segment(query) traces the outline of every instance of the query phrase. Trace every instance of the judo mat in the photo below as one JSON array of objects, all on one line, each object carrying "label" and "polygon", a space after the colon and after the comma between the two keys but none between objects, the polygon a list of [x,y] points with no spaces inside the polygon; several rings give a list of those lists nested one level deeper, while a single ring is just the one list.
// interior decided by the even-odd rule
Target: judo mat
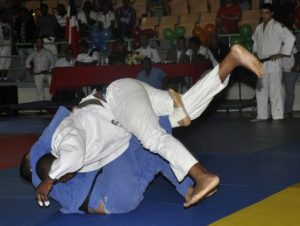
[{"label": "judo mat", "polygon": [[1,135],[0,136],[0,155],[2,156],[0,159],[0,170],[15,167],[19,164],[20,160],[20,156],[27,150],[29,150],[36,140],[37,140],[38,136],[37,134],[17,134],[13,135],[9,134],[3,134]]},{"label": "judo mat", "polygon": [[244,226],[261,225],[265,226],[272,225],[277,225],[300,226],[300,218],[299,214],[300,210],[300,183],[297,184],[292,186],[265,199],[261,201],[256,204],[250,206],[214,223],[210,226],[238,226],[242,225]]},{"label": "judo mat", "polygon": [[[300,138],[279,144],[274,141],[274,145],[251,153],[242,154],[236,153],[231,154],[223,153],[194,153],[201,163],[212,171],[217,173],[221,179],[221,183],[217,193],[191,208],[183,209],[183,199],[171,184],[161,176],[156,177],[145,193],[145,198],[137,209],[127,214],[109,215],[104,216],[72,214],[68,215],[60,213],[58,204],[52,200],[50,206],[46,209],[40,208],[36,203],[34,196],[34,188],[19,178],[17,165],[22,155],[36,138],[36,133],[41,133],[49,121],[44,119],[38,120],[26,120],[22,121],[11,119],[0,122],[0,131],[3,135],[0,138],[1,159],[0,164],[0,226],[62,226],[69,225],[76,226],[81,225],[92,226],[198,226],[214,224],[228,226],[237,225],[241,226],[248,225],[259,226],[272,225],[276,226],[291,225],[289,220],[292,219],[300,225],[300,217],[293,213],[299,212],[295,204],[299,201],[299,184],[294,187],[289,187],[300,182]],[[237,220],[227,223],[227,218],[235,217],[234,213],[244,217],[241,222]],[[266,223],[266,214],[270,217],[275,216],[276,219],[272,219]],[[246,207],[253,209],[246,217]],[[270,199],[274,204],[263,204]],[[279,207],[285,210],[282,217]],[[6,163],[4,159],[8,159],[10,163]],[[223,219],[225,223],[221,224]],[[255,212],[257,208],[261,208]]]}]

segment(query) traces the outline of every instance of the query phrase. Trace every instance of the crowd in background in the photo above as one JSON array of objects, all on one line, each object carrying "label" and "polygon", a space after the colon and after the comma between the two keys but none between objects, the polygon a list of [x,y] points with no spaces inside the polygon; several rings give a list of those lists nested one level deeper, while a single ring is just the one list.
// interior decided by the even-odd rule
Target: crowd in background
[{"label": "crowd in background", "polygon": [[[123,38],[131,38],[132,31],[137,25],[136,12],[129,0],[123,0],[123,4],[114,10],[112,0],[96,0],[92,1],[86,0],[76,11],[80,38],[78,55],[74,56],[71,48],[67,48],[53,42],[66,42],[64,37],[66,26],[67,10],[63,4],[58,4],[54,13],[50,12],[47,4],[42,3],[35,15],[24,8],[19,8],[17,16],[12,20],[7,10],[0,10],[0,40],[2,46],[0,50],[0,81],[8,81],[7,75],[11,62],[10,56],[14,50],[19,55],[20,65],[23,65],[18,80],[25,81],[28,77],[28,72],[33,76],[37,90],[39,100],[43,100],[42,85],[44,80],[51,82],[50,70],[55,67],[109,64],[129,64],[136,60],[143,65],[141,73],[139,73],[138,78],[158,88],[166,88],[166,75],[151,64],[155,63],[185,63],[208,62],[215,66],[225,57],[229,49],[227,40],[218,38],[218,34],[239,33],[239,25],[244,9],[248,10],[251,3],[247,1],[222,0],[219,9],[216,14],[216,33],[211,39],[209,44],[204,46],[198,37],[191,37],[187,40],[184,36],[177,37],[176,45],[169,49],[166,59],[162,59],[158,51],[149,44],[149,36],[144,32],[139,38],[139,44],[133,52],[141,54],[135,59],[131,58],[135,55],[129,52],[129,48]],[[273,2],[272,10],[274,19],[291,30],[296,30],[300,28],[300,7],[299,2],[291,0],[278,0]],[[162,10],[163,15],[173,14],[169,6],[170,1],[164,0],[146,0],[146,16],[153,16],[153,8],[159,6]],[[100,48],[95,47],[91,35],[95,30],[109,34],[109,38],[116,40],[108,49],[104,46]],[[261,5],[273,1],[260,1]],[[293,53],[297,54],[298,49],[294,48]],[[43,54],[38,50],[43,48]]]}]

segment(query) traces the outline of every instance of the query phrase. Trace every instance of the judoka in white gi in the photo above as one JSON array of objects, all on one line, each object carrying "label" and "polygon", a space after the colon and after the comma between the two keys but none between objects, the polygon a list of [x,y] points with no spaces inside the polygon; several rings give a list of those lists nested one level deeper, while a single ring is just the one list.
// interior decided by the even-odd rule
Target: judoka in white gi
[{"label": "judoka in white gi", "polygon": [[[114,82],[108,87],[106,99],[107,103],[100,101],[103,106],[97,105],[90,105],[82,109],[75,110],[72,115],[63,121],[56,130],[52,139],[52,154],[57,157],[52,166],[48,177],[38,186],[36,195],[39,202],[44,202],[48,200],[47,196],[52,187],[55,180],[70,172],[86,172],[98,169],[119,156],[126,150],[130,136],[129,132],[136,136],[141,142],[144,147],[155,153],[159,154],[169,162],[174,173],[179,181],[189,174],[195,182],[193,190],[187,199],[185,206],[190,206],[211,193],[219,183],[218,176],[206,170],[187,150],[183,145],[159,126],[157,115],[173,113],[173,104],[167,92],[158,91],[138,81],[130,79],[123,79]],[[203,111],[214,96],[226,86],[230,72],[237,66],[243,66],[255,72],[258,76],[262,76],[262,66],[256,58],[239,45],[235,45],[221,64],[217,66],[207,76],[192,87],[182,98],[183,103],[191,119],[198,117]],[[177,126],[177,122],[181,121],[182,117],[177,118],[172,114],[170,120],[173,126]],[[101,118],[110,123],[103,124]],[[112,124],[116,124],[115,120],[119,122],[119,127]]]},{"label": "judoka in white gi", "polygon": [[273,19],[273,9],[272,4],[267,3],[262,6],[261,11],[261,15],[264,22],[258,25],[253,35],[253,52],[263,63],[264,76],[260,79],[258,79],[256,90],[257,108],[257,118],[253,120],[253,122],[266,121],[269,117],[268,113],[269,105],[270,100],[271,113],[274,122],[282,120],[284,112],[283,110],[283,101],[282,78],[281,59],[283,55],[287,56],[291,55],[292,50],[295,40],[294,35],[283,25]]}]

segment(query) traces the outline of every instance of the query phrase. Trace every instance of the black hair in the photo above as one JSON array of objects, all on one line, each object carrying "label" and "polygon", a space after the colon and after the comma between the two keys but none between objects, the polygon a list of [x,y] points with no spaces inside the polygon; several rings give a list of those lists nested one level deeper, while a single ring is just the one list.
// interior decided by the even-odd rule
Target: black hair
[{"label": "black hair", "polygon": [[51,168],[53,162],[56,158],[51,154],[50,153],[46,154],[39,159],[36,165],[36,172],[40,179],[42,180],[46,179],[49,175],[49,172]]},{"label": "black hair", "polygon": [[188,42],[191,44],[193,44],[197,46],[198,47],[202,46],[201,45],[201,41],[200,38],[199,38],[195,36],[194,36],[190,38],[189,38]]},{"label": "black hair", "polygon": [[21,178],[22,178],[28,182],[32,183],[32,172],[29,158],[27,157],[28,153],[25,153],[23,156],[20,164],[19,171]]},{"label": "black hair", "polygon": [[269,3],[266,3],[262,5],[260,9],[262,10],[263,9],[267,9],[271,11],[273,13],[274,12],[273,5]]},{"label": "black hair", "polygon": [[57,6],[57,10],[59,8],[63,9],[65,15],[67,13],[66,9],[64,5],[65,4],[58,4]]}]

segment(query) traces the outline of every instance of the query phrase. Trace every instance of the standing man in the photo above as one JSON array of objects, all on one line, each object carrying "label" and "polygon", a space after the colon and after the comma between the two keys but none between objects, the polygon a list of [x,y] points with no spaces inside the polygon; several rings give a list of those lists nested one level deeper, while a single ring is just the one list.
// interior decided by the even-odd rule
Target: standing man
[{"label": "standing man", "polygon": [[283,25],[273,19],[273,8],[272,4],[266,3],[261,7],[261,16],[263,21],[264,22],[257,26],[252,38],[254,42],[253,47],[253,51],[263,64],[264,76],[257,81],[256,93],[257,105],[257,118],[251,121],[254,122],[266,121],[269,117],[268,112],[268,102],[270,101],[272,118],[274,122],[278,122],[283,119],[283,97],[281,81],[282,81],[282,77],[281,60],[282,56],[290,56],[294,45],[295,39],[294,35]]},{"label": "standing man", "polygon": [[116,19],[119,31],[121,36],[128,36],[131,29],[135,26],[136,20],[136,12],[134,8],[130,6],[129,0],[123,0],[123,6],[117,9],[116,12]]},{"label": "standing man", "polygon": [[60,27],[56,18],[54,15],[48,13],[49,9],[48,10],[48,5],[44,3],[42,3],[40,8],[41,12],[41,16],[37,17],[36,24],[37,22],[37,27],[39,32],[39,36],[44,37],[43,41],[44,43],[48,43],[50,44],[45,44],[45,48],[49,50],[56,57],[58,54],[57,45],[52,43],[55,42],[56,36],[57,31]]},{"label": "standing man", "polygon": [[36,40],[35,46],[36,50],[30,54],[27,58],[25,63],[27,69],[32,76],[33,76],[35,84],[37,91],[37,97],[39,101],[45,100],[43,82],[46,79],[50,87],[51,81],[51,74],[50,70],[52,70],[55,60],[54,62],[54,57],[49,50],[45,49],[43,39],[39,37]]},{"label": "standing man", "polygon": [[284,113],[285,118],[286,117],[292,117],[293,115],[293,107],[295,95],[295,86],[299,72],[298,70],[299,60],[299,53],[296,48],[295,45],[292,52],[292,54],[288,57],[283,57],[282,61],[282,65],[283,75],[282,79],[285,89]]},{"label": "standing man", "polygon": [[[18,44],[18,54],[20,59],[20,63],[21,71],[19,75],[19,80],[21,81],[25,81],[27,77],[27,72],[25,66],[25,61],[27,56],[32,52],[33,52],[33,45],[36,33],[36,27],[35,22],[33,17],[28,11],[26,8],[21,8],[19,11],[19,15],[16,19],[15,24],[15,30],[16,40]],[[32,45],[25,44],[23,43],[29,43]]]},{"label": "standing man", "polygon": [[161,68],[154,67],[152,66],[152,62],[150,58],[146,57],[142,60],[142,71],[139,72],[137,76],[137,79],[146,83],[150,85],[155,88],[160,89],[166,89],[167,87],[167,78],[165,72],[160,69]]},{"label": "standing man", "polygon": [[8,14],[6,10],[1,10],[0,13],[0,81],[7,81],[8,77],[7,79],[8,70],[10,66],[11,62],[11,54],[12,34],[12,29],[10,23],[9,24]]},{"label": "standing man", "polygon": [[239,33],[239,22],[241,19],[242,15],[242,11],[239,5],[237,4],[232,0],[225,0],[225,4],[219,8],[217,12],[216,19],[216,24],[217,28],[220,33]]},{"label": "standing man", "polygon": [[87,1],[89,0],[85,1],[84,2],[82,9],[78,12],[77,17],[79,25],[80,37],[85,39],[86,38],[89,36],[89,31],[92,26],[94,26],[97,20],[97,14],[96,12],[92,10],[92,5],[91,1]]},{"label": "standing man", "polygon": [[62,4],[58,4],[57,7],[57,14],[55,16],[59,25],[59,29],[58,36],[60,39],[64,38],[65,28],[66,30],[66,24],[67,12],[65,6]]},{"label": "standing man", "polygon": [[101,29],[111,29],[109,30],[113,31],[115,23],[115,15],[113,11],[111,10],[110,9],[108,4],[107,3],[103,3],[101,8],[102,8],[98,15],[97,21],[101,24]]}]

